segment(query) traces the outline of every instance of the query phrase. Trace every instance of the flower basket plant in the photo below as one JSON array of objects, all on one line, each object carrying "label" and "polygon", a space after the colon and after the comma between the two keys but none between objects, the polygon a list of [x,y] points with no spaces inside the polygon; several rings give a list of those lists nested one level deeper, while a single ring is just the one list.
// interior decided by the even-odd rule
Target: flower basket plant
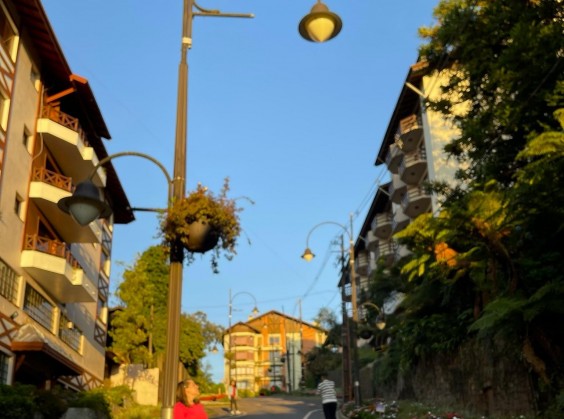
[{"label": "flower basket plant", "polygon": [[174,201],[164,215],[161,221],[161,230],[164,240],[168,243],[179,242],[186,251],[189,264],[194,258],[194,253],[205,253],[210,250],[212,251],[211,264],[213,272],[218,272],[218,262],[222,252],[229,261],[236,253],[237,239],[241,231],[238,213],[243,209],[236,205],[235,199],[228,198],[227,194],[229,190],[229,178],[226,178],[219,195],[213,194],[208,188],[198,184],[197,188],[182,199]]}]

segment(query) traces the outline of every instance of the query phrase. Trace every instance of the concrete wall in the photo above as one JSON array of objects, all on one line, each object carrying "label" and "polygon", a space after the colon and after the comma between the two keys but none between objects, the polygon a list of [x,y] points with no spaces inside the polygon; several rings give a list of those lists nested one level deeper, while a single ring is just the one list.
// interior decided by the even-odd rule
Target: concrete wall
[{"label": "concrete wall", "polygon": [[128,366],[122,365],[116,370],[112,374],[110,378],[111,386],[127,385],[134,390],[134,399],[138,404],[156,406],[158,402],[159,368],[145,369],[141,364],[134,364]]}]

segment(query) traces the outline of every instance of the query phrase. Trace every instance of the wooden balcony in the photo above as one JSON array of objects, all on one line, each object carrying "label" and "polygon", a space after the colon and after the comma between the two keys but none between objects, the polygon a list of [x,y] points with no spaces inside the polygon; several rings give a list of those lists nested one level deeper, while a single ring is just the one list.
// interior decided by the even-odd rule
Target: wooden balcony
[{"label": "wooden balcony", "polygon": [[392,216],[390,212],[384,212],[376,215],[373,220],[371,225],[373,234],[380,239],[387,239],[391,236],[392,230]]},{"label": "wooden balcony", "polygon": [[403,153],[399,146],[394,143],[389,146],[386,156],[385,161],[389,171],[392,173],[396,173],[403,157]]},{"label": "wooden balcony", "polygon": [[411,153],[405,154],[398,171],[401,180],[408,185],[418,185],[425,177],[427,173],[427,160],[424,148],[420,148],[418,151]]},{"label": "wooden balcony", "polygon": [[[71,177],[77,182],[87,179],[90,174],[99,161],[93,148],[89,146],[85,133],[81,127],[78,119],[61,111],[54,107],[47,105],[42,108],[40,116],[37,122],[37,132],[41,137],[60,167],[63,173]],[[99,168],[92,179],[98,186],[105,186],[106,182],[106,175],[103,168]]]},{"label": "wooden balcony", "polygon": [[430,210],[431,206],[431,196],[427,194],[424,188],[420,186],[408,186],[406,193],[402,201],[401,205],[404,213],[412,219],[425,212]]},{"label": "wooden balcony", "polygon": [[71,178],[46,169],[36,167],[33,171],[30,185],[29,196],[58,232],[62,239],[68,243],[100,243],[102,238],[102,226],[101,221],[95,221],[87,226],[81,226],[72,219],[69,214],[62,212],[57,206],[58,201],[63,198],[70,196],[73,189]]},{"label": "wooden balcony", "polygon": [[68,246],[63,242],[34,235],[26,235],[20,262],[22,268],[32,276],[36,282],[44,288],[48,294],[54,297],[60,303],[84,302],[95,302],[97,297],[97,289],[95,285],[85,274],[81,266],[72,255]]},{"label": "wooden balcony", "polygon": [[406,152],[410,152],[417,149],[419,146],[423,137],[423,128],[419,118],[414,114],[402,119],[399,124],[399,130],[398,134],[401,141],[400,144],[401,149],[404,153]]}]

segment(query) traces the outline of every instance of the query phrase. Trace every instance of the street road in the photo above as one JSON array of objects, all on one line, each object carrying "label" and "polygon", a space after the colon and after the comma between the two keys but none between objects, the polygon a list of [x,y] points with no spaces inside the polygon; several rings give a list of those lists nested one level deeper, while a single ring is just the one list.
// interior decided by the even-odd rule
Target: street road
[{"label": "street road", "polygon": [[[269,396],[267,397],[247,398],[238,400],[239,409],[243,414],[237,417],[243,418],[264,419],[268,418],[283,419],[324,419],[321,407],[320,399],[315,397],[291,397]],[[214,415],[213,418],[225,418],[230,417],[228,406],[221,408],[222,412],[219,416]]]}]

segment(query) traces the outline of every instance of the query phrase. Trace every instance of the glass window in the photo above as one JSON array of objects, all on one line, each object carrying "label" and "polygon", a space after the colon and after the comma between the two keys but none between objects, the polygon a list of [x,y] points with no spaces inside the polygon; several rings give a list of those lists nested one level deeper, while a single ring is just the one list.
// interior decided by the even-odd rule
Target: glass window
[{"label": "glass window", "polygon": [[15,271],[13,270],[0,259],[0,294],[9,301],[15,304],[17,299],[18,283],[18,277]]},{"label": "glass window", "polygon": [[81,351],[82,337],[82,331],[72,322],[69,319],[65,314],[61,314],[60,318],[59,331],[59,338],[69,346],[76,351],[79,352]]},{"label": "glass window", "polygon": [[23,310],[32,318],[48,330],[52,332],[53,326],[54,306],[48,301],[38,292],[35,289],[28,285],[25,293]]}]

